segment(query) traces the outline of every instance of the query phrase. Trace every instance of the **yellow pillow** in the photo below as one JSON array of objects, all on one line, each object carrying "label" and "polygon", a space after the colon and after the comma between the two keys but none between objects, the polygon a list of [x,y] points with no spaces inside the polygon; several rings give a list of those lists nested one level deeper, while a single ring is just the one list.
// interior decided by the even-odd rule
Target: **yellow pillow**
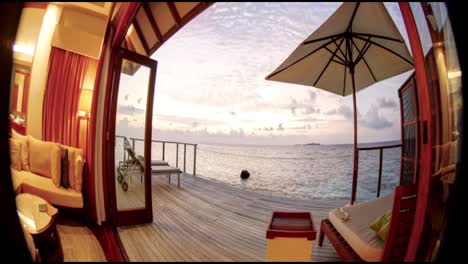
[{"label": "yellow pillow", "polygon": [[58,158],[58,163],[60,163],[60,149],[56,143],[38,140],[31,136],[29,136],[29,157],[35,157],[30,159],[30,170],[33,172],[52,179],[52,175],[56,176],[57,170],[60,176],[60,164],[54,165]]},{"label": "yellow pillow", "polygon": [[55,145],[51,147],[51,179],[54,184],[58,187],[60,187],[61,183],[61,150],[58,144],[53,144]]},{"label": "yellow pillow", "polygon": [[75,186],[73,189],[77,191],[77,192],[81,192],[82,190],[82,181],[83,175],[82,177],[83,171],[83,159],[82,152],[81,149],[76,159],[75,174]]},{"label": "yellow pillow", "polygon": [[30,171],[29,158],[29,140],[28,136],[24,136],[18,133],[13,129],[12,130],[12,138],[20,142],[21,146],[21,169],[26,171]]},{"label": "yellow pillow", "polygon": [[9,139],[10,147],[10,152],[11,168],[15,170],[20,171],[22,167],[21,166],[21,143],[18,141],[12,138]]},{"label": "yellow pillow", "polygon": [[385,213],[381,216],[377,218],[374,222],[370,224],[370,228],[375,231],[380,238],[385,241],[385,240],[387,236],[390,225],[391,220],[391,216],[392,210],[390,209]]}]

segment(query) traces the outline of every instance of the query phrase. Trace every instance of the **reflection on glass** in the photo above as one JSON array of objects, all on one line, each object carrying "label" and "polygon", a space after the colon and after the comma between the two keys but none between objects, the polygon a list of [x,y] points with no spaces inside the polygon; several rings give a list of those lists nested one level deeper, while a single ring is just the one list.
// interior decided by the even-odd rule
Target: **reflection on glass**
[{"label": "reflection on glass", "polygon": [[117,210],[127,210],[140,209],[145,207],[145,191],[144,162],[145,158],[144,153],[144,139],[146,110],[150,71],[148,67],[123,59],[120,77],[119,90],[117,103],[116,124],[115,159],[115,175]]},{"label": "reflection on glass", "polygon": [[[429,90],[431,97],[432,122],[433,126],[432,143],[433,147],[432,174],[427,215],[427,223],[428,229],[424,235],[421,255],[423,256],[425,261],[435,261],[439,251],[439,247],[445,225],[445,211],[447,207],[447,201],[456,178],[456,166],[460,161],[460,149],[459,134],[461,123],[460,116],[462,109],[461,80],[462,73],[459,64],[454,38],[445,3],[428,3],[420,3],[422,12],[415,15],[415,19],[430,32],[430,39],[431,49],[428,53],[426,64],[429,81]],[[422,29],[418,28],[420,34]]]}]

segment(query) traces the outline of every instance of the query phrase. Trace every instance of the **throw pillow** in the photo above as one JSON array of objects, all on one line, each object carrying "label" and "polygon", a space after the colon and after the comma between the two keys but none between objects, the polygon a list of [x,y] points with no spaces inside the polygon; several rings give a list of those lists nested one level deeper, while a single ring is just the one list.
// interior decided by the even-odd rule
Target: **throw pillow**
[{"label": "throw pillow", "polygon": [[392,210],[390,209],[381,216],[376,219],[373,223],[371,223],[369,227],[376,232],[379,237],[383,240],[385,240],[387,236],[390,225],[391,220],[391,216]]},{"label": "throw pillow", "polygon": [[76,187],[72,188],[78,192],[81,192],[82,190],[83,168],[84,163],[82,154],[82,150],[81,149],[75,153],[76,157],[75,176],[75,186]]},{"label": "throw pillow", "polygon": [[69,150],[68,151],[68,173],[69,185],[72,189],[76,191],[81,192],[82,184],[82,180],[83,160],[82,156],[84,152],[80,149],[68,146],[62,146]]},{"label": "throw pillow", "polygon": [[12,130],[12,138],[20,142],[21,146],[21,169],[26,171],[30,171],[29,158],[29,138],[28,136],[24,136],[18,133],[13,129]]},{"label": "throw pillow", "polygon": [[[52,177],[52,160],[57,158],[57,155],[59,161],[60,155],[59,151],[57,151],[57,147],[56,143],[39,140],[29,135],[29,156],[35,158],[30,160],[30,168],[31,172],[50,178]],[[57,168],[56,160],[54,160],[54,169],[56,172]],[[60,168],[58,166],[58,172],[60,172]]]},{"label": "throw pillow", "polygon": [[22,167],[21,166],[21,143],[16,140],[12,138],[9,139],[10,147],[10,152],[11,168],[15,170],[20,171]]},{"label": "throw pillow", "polygon": [[61,181],[60,185],[65,188],[69,188],[70,187],[68,175],[68,149],[64,148],[65,147],[60,146],[61,152],[61,172],[60,177]]},{"label": "throw pillow", "polygon": [[61,151],[59,145],[55,143],[52,143],[51,148],[51,175],[51,179],[54,184],[56,187],[60,187],[61,181]]}]

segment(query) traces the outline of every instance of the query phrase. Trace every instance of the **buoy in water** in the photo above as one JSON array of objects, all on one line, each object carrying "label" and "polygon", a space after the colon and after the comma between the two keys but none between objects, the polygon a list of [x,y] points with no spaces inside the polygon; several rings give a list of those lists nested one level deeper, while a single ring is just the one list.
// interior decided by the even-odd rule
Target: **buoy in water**
[{"label": "buoy in water", "polygon": [[249,178],[250,174],[247,170],[242,170],[241,174],[240,175],[241,179],[245,179]]}]

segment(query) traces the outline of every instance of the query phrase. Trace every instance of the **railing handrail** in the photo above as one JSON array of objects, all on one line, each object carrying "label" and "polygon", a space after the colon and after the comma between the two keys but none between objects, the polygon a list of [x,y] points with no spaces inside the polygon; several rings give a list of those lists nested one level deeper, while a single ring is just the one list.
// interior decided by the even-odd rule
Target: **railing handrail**
[{"label": "railing handrail", "polygon": [[[183,172],[186,173],[186,146],[188,145],[193,146],[194,150],[193,157],[194,155],[193,163],[194,161],[193,168],[193,176],[197,175],[196,174],[196,159],[197,145],[199,144],[182,142],[173,141],[155,140],[151,140],[152,143],[162,143],[162,160],[165,160],[165,145],[166,143],[171,144],[176,144],[176,167],[178,167],[178,160],[179,150],[178,146],[179,144],[184,145],[184,149],[183,153],[184,157],[183,162],[184,162],[183,167]],[[135,141],[144,141],[144,139],[131,137],[127,138],[126,136],[116,135],[114,136],[117,138],[121,138],[126,139],[132,141],[132,146],[134,149],[135,145]],[[125,158],[125,151],[124,153],[124,160]]]},{"label": "railing handrail", "polygon": [[395,148],[400,147],[403,145],[401,144],[396,144],[392,145],[384,145],[380,146],[366,147],[358,147],[358,151],[360,151],[375,150],[382,149]]},{"label": "railing handrail", "polygon": [[[183,144],[190,145],[194,146],[199,144],[191,143],[182,142],[172,141],[156,140],[151,140],[154,144],[154,142],[157,143],[161,143],[178,144]],[[132,139],[138,141],[144,141],[144,139],[139,138],[135,138],[131,137],[128,139]]]},{"label": "railing handrail", "polygon": [[[402,147],[402,144],[395,144],[391,145],[385,145],[369,147],[359,147],[357,148],[358,152],[357,154],[359,154],[359,151],[379,150],[379,171],[378,175],[377,192],[376,194],[377,198],[380,196],[381,183],[382,173],[383,153],[383,150],[386,149],[393,148]],[[356,196],[356,190],[353,190],[351,196],[351,204],[353,204]],[[353,178],[353,185],[357,186],[358,174],[357,174],[355,178]],[[356,155],[357,161],[356,165],[358,169],[359,166],[359,155]],[[355,179],[356,182],[354,182]]]},{"label": "railing handrail", "polygon": [[[194,146],[199,144],[193,143],[181,142],[173,141],[155,140],[151,140],[152,142],[161,143],[165,142],[163,143],[178,144],[183,144],[190,145]],[[144,139],[138,138],[130,137],[127,139],[132,139],[138,141],[144,141]],[[115,135],[115,137],[120,138],[126,138],[125,136]]]}]

